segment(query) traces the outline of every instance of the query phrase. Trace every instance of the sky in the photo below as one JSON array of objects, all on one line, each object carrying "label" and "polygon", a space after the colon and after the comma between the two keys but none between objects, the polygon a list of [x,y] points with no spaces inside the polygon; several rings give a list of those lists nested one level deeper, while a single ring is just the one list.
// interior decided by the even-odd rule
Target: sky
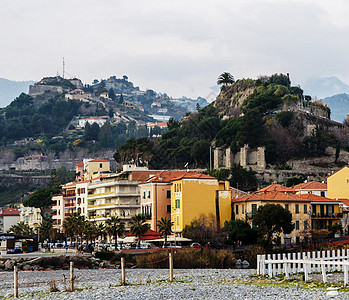
[{"label": "sky", "polygon": [[276,73],[290,73],[292,84],[296,85],[315,77],[336,76],[349,84],[348,52],[349,44],[349,1],[337,0],[210,0],[138,0],[121,1],[117,0],[61,0],[57,1],[37,0],[2,0],[0,5],[0,34],[1,38],[0,77],[18,81],[33,80],[37,81],[46,76],[62,75],[63,56],[66,63],[66,77],[79,77],[85,84],[97,79],[127,75],[134,84],[144,90],[149,88],[176,97],[208,97],[221,72],[229,72],[236,78],[256,78],[260,75],[270,75]]}]

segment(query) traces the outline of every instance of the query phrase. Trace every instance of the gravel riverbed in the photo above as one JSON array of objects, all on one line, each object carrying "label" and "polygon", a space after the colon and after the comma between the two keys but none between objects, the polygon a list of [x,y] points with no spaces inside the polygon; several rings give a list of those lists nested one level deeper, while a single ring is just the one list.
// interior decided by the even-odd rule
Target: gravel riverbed
[{"label": "gravel riverbed", "polygon": [[[74,269],[74,274],[77,278],[75,286],[77,290],[71,293],[65,291],[65,286],[69,287],[69,270],[62,270],[45,272],[31,271],[19,271],[19,294],[21,299],[135,299],[227,299],[285,299],[289,300],[298,299],[327,299],[325,289],[319,288],[300,288],[298,284],[289,283],[284,285],[265,282],[261,282],[255,277],[249,275],[256,275],[256,270],[219,269],[174,269],[174,282],[169,282],[169,269],[126,269],[126,276],[127,286],[120,286],[121,274],[120,269],[89,270]],[[4,274],[0,273],[0,298],[12,298],[13,288],[13,272]],[[50,292],[49,282],[54,280],[60,292]],[[349,299],[349,292],[340,292],[336,299]],[[67,281],[64,283],[64,276]]]}]

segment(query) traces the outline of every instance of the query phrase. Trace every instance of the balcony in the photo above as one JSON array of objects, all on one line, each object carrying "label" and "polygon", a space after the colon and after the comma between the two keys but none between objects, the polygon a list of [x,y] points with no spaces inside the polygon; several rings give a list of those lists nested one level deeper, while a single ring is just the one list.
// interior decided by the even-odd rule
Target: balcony
[{"label": "balcony", "polygon": [[312,213],[311,218],[314,219],[339,219],[343,217],[343,213],[336,213],[338,214],[332,213]]},{"label": "balcony", "polygon": [[66,199],[75,199],[76,195],[75,193],[70,193],[68,194],[63,194],[63,198]]},{"label": "balcony", "polygon": [[67,203],[63,206],[65,206],[65,208],[73,208],[77,205],[74,203]]},{"label": "balcony", "polygon": [[65,213],[65,217],[68,217],[73,215],[73,213]]}]

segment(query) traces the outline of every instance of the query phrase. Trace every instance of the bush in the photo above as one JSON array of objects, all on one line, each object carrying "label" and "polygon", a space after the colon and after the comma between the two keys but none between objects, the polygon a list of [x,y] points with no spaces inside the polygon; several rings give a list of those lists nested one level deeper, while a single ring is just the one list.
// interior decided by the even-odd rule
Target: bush
[{"label": "bush", "polygon": [[[231,268],[235,267],[236,260],[235,256],[231,251],[227,250],[216,250],[209,248],[204,248],[203,250],[193,249],[185,249],[177,250],[174,254],[174,268],[179,269],[183,268],[187,269],[194,268]],[[140,268],[168,268],[169,260],[164,260],[155,264],[148,264],[151,262],[156,262],[165,258],[168,256],[168,252],[159,252],[145,255],[140,255],[136,257],[136,262],[145,265],[139,265]]]},{"label": "bush", "polygon": [[106,251],[99,251],[95,253],[95,257],[102,260],[113,260],[111,259],[115,258],[115,254],[114,252]]},{"label": "bush", "polygon": [[250,263],[250,267],[252,268],[256,268],[257,266],[257,255],[265,254],[265,249],[264,251],[263,247],[256,245],[246,247],[243,251],[243,259],[244,259]]}]

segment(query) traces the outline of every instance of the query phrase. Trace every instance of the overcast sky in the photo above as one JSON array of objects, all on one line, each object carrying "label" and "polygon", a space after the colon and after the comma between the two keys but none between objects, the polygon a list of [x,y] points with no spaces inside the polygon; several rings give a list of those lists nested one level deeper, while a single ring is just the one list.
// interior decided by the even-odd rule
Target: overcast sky
[{"label": "overcast sky", "polygon": [[172,96],[206,97],[210,92],[210,87],[215,85],[218,75],[224,71],[232,73],[236,79],[289,72],[293,84],[300,84],[309,78],[335,75],[349,84],[348,52],[349,44],[349,1],[345,0],[232,0],[228,1],[218,0],[141,0],[137,1],[129,0],[61,0],[57,1],[39,0],[2,0],[0,9],[1,35],[0,77],[15,80],[39,80],[45,76],[53,76],[62,72],[62,57],[66,58],[66,75],[80,77],[84,83],[91,83],[93,79],[107,78],[112,75],[119,77],[125,74],[142,89],[151,88],[159,92],[166,92]]}]

